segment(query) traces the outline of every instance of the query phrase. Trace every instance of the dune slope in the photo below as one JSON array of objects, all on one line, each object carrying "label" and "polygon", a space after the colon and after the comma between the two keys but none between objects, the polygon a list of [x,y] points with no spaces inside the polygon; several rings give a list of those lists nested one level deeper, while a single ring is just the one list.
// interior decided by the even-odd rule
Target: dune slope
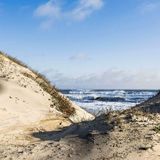
[{"label": "dune slope", "polygon": [[0,130],[9,127],[20,126],[35,122],[45,118],[48,114],[52,114],[56,116],[61,116],[67,118],[73,122],[78,122],[83,121],[90,120],[94,118],[93,116],[82,109],[78,106],[74,104],[60,93],[56,89],[55,87],[51,85],[47,79],[41,75],[30,69],[19,61],[0,52],[0,123]]}]

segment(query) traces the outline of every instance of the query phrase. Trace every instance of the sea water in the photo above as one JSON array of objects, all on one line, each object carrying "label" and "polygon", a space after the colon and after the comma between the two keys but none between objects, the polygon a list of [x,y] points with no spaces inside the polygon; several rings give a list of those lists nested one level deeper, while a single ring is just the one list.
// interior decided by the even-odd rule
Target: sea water
[{"label": "sea water", "polygon": [[75,89],[69,89],[67,90],[61,90],[61,92],[65,95],[71,100],[84,109],[89,112],[96,115],[100,114],[105,113],[110,110],[123,110],[131,107],[141,103],[145,101],[153,96],[157,94],[158,91],[156,90],[95,90]]}]

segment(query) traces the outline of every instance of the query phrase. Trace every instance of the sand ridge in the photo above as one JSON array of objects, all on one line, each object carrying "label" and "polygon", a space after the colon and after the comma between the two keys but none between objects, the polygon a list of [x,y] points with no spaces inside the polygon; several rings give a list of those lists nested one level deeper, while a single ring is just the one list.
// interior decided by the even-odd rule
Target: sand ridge
[{"label": "sand ridge", "polygon": [[[50,112],[52,112],[54,116],[65,116],[61,110],[57,110],[57,108],[62,106],[65,110],[65,107],[72,108],[74,109],[74,113],[68,117],[68,118],[74,122],[78,122],[84,120],[89,120],[95,118],[93,116],[82,109],[78,106],[74,104],[68,99],[62,95],[62,94],[55,90],[53,90],[56,96],[55,98],[47,92],[44,87],[48,85],[44,79],[28,68],[22,65],[19,61],[17,64],[15,59],[15,61],[0,53],[0,118],[1,122],[0,126],[0,130],[10,126],[16,125],[29,124],[29,123],[39,121],[45,117]],[[60,101],[63,104],[59,105]],[[67,102],[64,105],[62,102]]]}]

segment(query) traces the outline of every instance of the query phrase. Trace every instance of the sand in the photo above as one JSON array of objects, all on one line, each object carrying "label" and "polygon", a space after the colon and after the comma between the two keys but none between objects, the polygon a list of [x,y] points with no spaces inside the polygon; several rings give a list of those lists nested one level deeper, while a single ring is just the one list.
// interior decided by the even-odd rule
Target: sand
[{"label": "sand", "polygon": [[0,105],[1,103],[0,110],[0,122],[1,120],[0,126],[0,130],[14,125],[22,125],[30,123],[35,122],[45,117],[49,110],[50,102],[49,100],[50,96],[42,92],[38,91],[33,92],[31,89],[25,90],[27,89],[18,85],[13,81],[8,81],[0,80],[1,86],[4,88],[1,94],[0,99]]},{"label": "sand", "polygon": [[70,122],[66,122],[63,118],[58,117],[55,119],[50,117],[47,121],[47,119],[40,122],[35,125],[28,126],[18,131],[7,132],[3,137],[0,136],[1,141],[0,148],[0,159],[16,159],[20,160],[24,159],[37,160],[81,160],[145,160],[159,160],[160,154],[160,134],[153,130],[160,122],[160,115],[147,115],[141,112],[137,113],[133,113],[129,120],[125,113],[110,113],[110,115],[106,115],[98,117],[94,120],[89,122],[84,122],[77,124],[71,124]]}]

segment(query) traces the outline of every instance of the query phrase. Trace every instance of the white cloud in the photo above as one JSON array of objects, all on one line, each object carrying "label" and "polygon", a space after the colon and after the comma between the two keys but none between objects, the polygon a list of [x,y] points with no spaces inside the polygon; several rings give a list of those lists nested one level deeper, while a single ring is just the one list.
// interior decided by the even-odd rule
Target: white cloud
[{"label": "white cloud", "polygon": [[57,17],[55,18],[59,17],[60,13],[60,8],[57,4],[56,1],[52,0],[51,0],[46,3],[41,5],[35,10],[34,14],[39,17],[48,17],[46,18],[53,17]]},{"label": "white cloud", "polygon": [[93,12],[96,10],[100,9],[103,5],[103,1],[101,0],[80,0],[79,3],[75,9],[72,9],[74,10],[70,13],[73,15],[71,15],[74,19],[78,20],[82,20],[86,18],[88,16]]},{"label": "white cloud", "polygon": [[49,72],[44,72],[49,78],[57,87],[62,88],[83,88],[102,89],[159,89],[160,87],[160,74],[158,71],[152,70],[145,70],[137,71],[129,70],[109,69],[102,73],[96,73],[87,75],[83,75],[75,77],[70,77],[63,74],[57,71]]},{"label": "white cloud", "polygon": [[41,23],[41,27],[44,29],[48,29],[55,23],[53,22],[60,18],[61,14],[61,9],[59,5],[58,7],[58,3],[54,0],[49,0],[48,2],[37,7],[37,8],[34,12],[34,16],[44,18],[42,22]]},{"label": "white cloud", "polygon": [[[42,4],[36,8],[36,9],[34,12],[34,16],[38,17],[43,18],[43,20],[41,26],[45,28],[45,27],[48,28],[52,26],[54,22],[58,20],[63,19],[68,21],[69,20],[83,20],[93,13],[94,11],[99,10],[103,5],[103,1],[105,0],[77,0],[77,2],[74,6],[74,7],[69,10],[66,11],[65,7],[63,4],[65,3],[58,3],[61,1],[55,0],[50,0],[46,3]],[[63,1],[65,0],[60,0]]]}]

